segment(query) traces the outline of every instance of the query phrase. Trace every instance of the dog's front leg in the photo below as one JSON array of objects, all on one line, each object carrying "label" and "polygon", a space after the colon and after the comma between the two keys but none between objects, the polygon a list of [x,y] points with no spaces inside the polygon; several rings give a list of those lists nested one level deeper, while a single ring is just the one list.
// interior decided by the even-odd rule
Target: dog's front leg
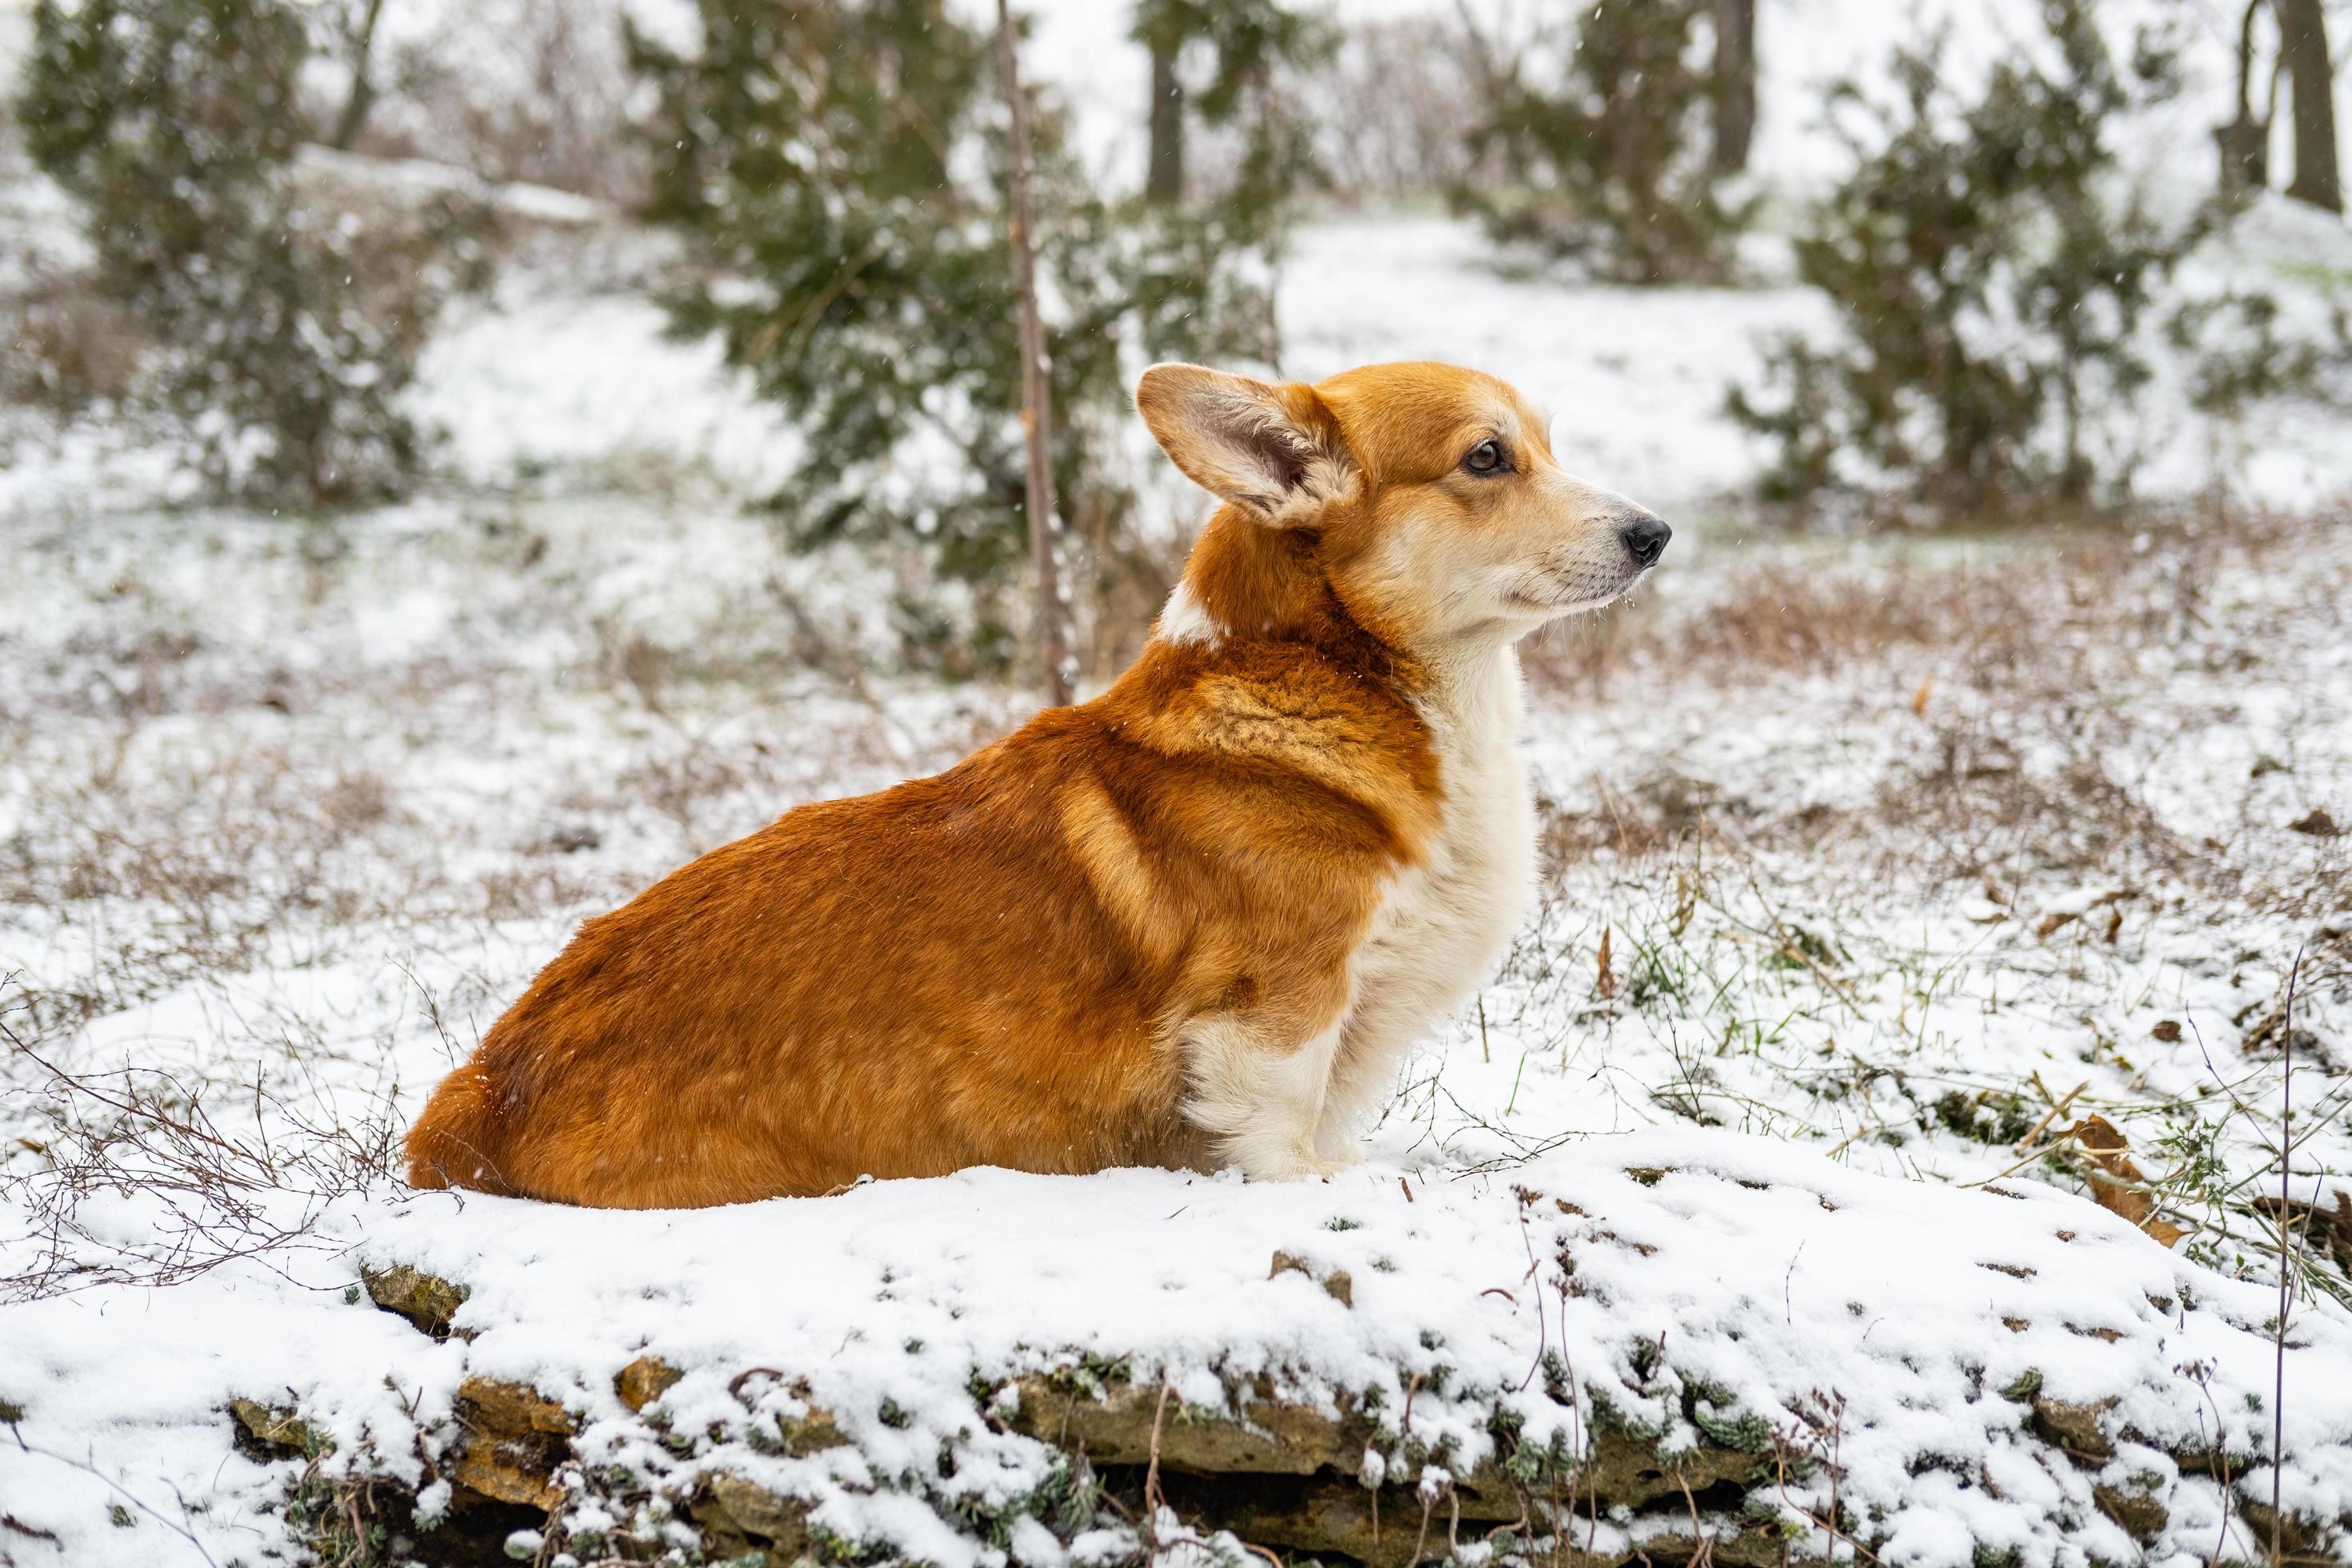
[{"label": "dog's front leg", "polygon": [[1316,1132],[1322,1122],[1332,1068],[1342,1030],[1337,1018],[1302,1038],[1269,1026],[1264,1018],[1228,1014],[1196,1020],[1183,1031],[1190,1090],[1184,1108],[1185,1116],[1209,1134],[1223,1161],[1254,1180],[1288,1180],[1327,1176],[1351,1163],[1318,1152]]},{"label": "dog's front leg", "polygon": [[1427,1020],[1419,1010],[1385,1003],[1383,998],[1369,994],[1352,1010],[1336,1054],[1315,1140],[1318,1152],[1327,1159],[1351,1164],[1363,1157],[1363,1136],[1378,1108],[1394,1092],[1401,1066],[1415,1040],[1426,1030]]}]

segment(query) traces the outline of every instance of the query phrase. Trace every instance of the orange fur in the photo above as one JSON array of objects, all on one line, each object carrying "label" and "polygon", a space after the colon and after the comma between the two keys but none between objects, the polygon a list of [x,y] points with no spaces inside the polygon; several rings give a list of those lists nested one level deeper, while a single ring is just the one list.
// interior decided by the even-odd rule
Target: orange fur
[{"label": "orange fur", "polygon": [[[1538,581],[1594,587],[1634,509],[1559,475],[1534,414],[1503,384],[1449,367],[1403,364],[1352,372],[1315,386],[1271,386],[1189,366],[1156,366],[1139,387],[1138,405],[1179,467],[1225,498],[1192,553],[1179,600],[1135,664],[1093,701],[1047,711],[945,773],[860,798],[811,805],[675,872],[619,910],[589,921],[435,1094],[408,1139],[411,1181],[606,1206],[691,1206],[830,1191],[860,1176],[922,1176],[982,1163],[1073,1173],[1124,1163],[1208,1164],[1233,1158],[1256,1176],[1321,1169],[1304,1131],[1365,1031],[1362,955],[1408,871],[1453,854],[1439,713],[1452,669],[1576,602],[1531,608],[1510,598]],[[1513,455],[1511,474],[1465,472],[1464,450],[1492,437]],[[1476,578],[1493,613],[1465,617],[1450,572]],[[1259,1090],[1299,1108],[1258,1121]],[[1616,568],[1612,595],[1640,574]]]}]

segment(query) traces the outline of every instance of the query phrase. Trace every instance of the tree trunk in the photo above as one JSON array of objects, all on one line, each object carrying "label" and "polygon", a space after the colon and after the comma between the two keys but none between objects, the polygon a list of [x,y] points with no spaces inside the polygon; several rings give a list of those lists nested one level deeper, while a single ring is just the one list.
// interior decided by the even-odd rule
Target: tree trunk
[{"label": "tree trunk", "polygon": [[1023,415],[1027,457],[1025,501],[1036,589],[1035,637],[1046,689],[1054,705],[1068,705],[1073,696],[1065,610],[1058,580],[1050,454],[1050,399],[1043,328],[1036,296],[1030,182],[1030,142],[1026,104],[1020,82],[1014,31],[1007,0],[998,0],[1000,72],[1010,117],[1011,238],[1017,289],[1023,389]]},{"label": "tree trunk", "polygon": [[1755,53],[1756,0],[1716,0],[1715,131],[1712,164],[1719,174],[1736,174],[1747,166],[1757,117],[1756,57]]},{"label": "tree trunk", "polygon": [[2235,117],[2230,123],[2213,129],[2220,159],[2220,191],[2228,199],[2267,187],[2267,148],[2270,128],[2267,105],[2263,115],[2257,119],[2252,108],[2252,89],[2255,53],[2255,26],[2260,15],[2269,7],[2270,0],[2248,0],[2242,19],[2237,56]]},{"label": "tree trunk", "polygon": [[1149,115],[1150,157],[1146,191],[1147,200],[1155,205],[1174,204],[1181,199],[1183,184],[1183,91],[1176,73],[1177,51],[1155,46],[1151,51],[1151,100]]},{"label": "tree trunk", "polygon": [[338,151],[349,151],[356,140],[377,97],[372,75],[373,38],[380,18],[383,0],[368,0],[358,29],[346,39],[350,58],[351,81],[348,93],[331,136],[330,146]]},{"label": "tree trunk", "polygon": [[2281,36],[2280,50],[2291,85],[2295,168],[2286,195],[2332,212],[2343,212],[2333,99],[2333,67],[2326,42],[2321,0],[2275,0]]}]

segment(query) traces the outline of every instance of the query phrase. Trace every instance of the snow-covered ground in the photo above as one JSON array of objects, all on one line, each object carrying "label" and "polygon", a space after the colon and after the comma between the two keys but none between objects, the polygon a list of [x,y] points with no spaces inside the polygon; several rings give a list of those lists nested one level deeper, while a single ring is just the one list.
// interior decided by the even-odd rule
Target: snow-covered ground
[{"label": "snow-covered ground", "polygon": [[[297,1555],[284,1497],[302,1466],[231,1449],[228,1398],[296,1407],[335,1439],[337,1461],[422,1480],[467,1375],[530,1381],[582,1415],[581,1452],[635,1479],[649,1554],[673,1500],[720,1467],[814,1499],[824,1528],[876,1558],[1046,1568],[1135,1552],[1129,1524],[1048,1516],[1053,1450],[1005,1428],[992,1388],[1036,1369],[1114,1362],[1203,1407],[1259,1372],[1304,1402],[1380,1399],[1370,1466],[1487,1458],[1500,1412],[1536,1447],[1594,1420],[1593,1387],[1678,1447],[1695,1407],[1810,1446],[1833,1409],[1840,1455],[1781,1489],[1799,1555],[1821,1555],[1832,1484],[1885,1562],[2027,1564],[2259,1557],[2276,1427],[2284,1504],[2316,1520],[2352,1513],[2352,424],[2339,409],[2291,405],[2217,437],[2151,391],[2138,493],[2169,504],[2140,527],[1853,543],[1769,536],[1732,500],[1761,456],[1722,413],[1763,331],[1820,330],[1825,304],[1791,286],[1645,293],[1507,274],[1453,221],[1360,215],[1301,233],[1281,298],[1288,371],[1427,354],[1501,373],[1553,409],[1562,453],[1677,523],[1667,568],[1643,599],[1532,647],[1528,748],[1545,820],[1543,898],[1494,983],[1406,1068],[1359,1172],[1305,1188],[1156,1172],[1054,1180],[992,1172],[707,1215],[616,1215],[404,1191],[385,1164],[406,1118],[581,919],[793,805],[937,768],[1021,719],[1025,693],[890,674],[871,563],[781,555],[755,502],[789,466],[795,434],[697,344],[668,342],[640,285],[660,247],[592,227],[535,245],[431,347],[416,410],[446,433],[437,481],[410,504],[327,524],[173,507],[165,458],[122,425],[0,416],[0,1564],[265,1561]],[[2346,228],[2272,204],[2200,265],[2321,300],[2352,275]],[[791,1367],[856,1449],[787,1460],[751,1446],[730,1381],[755,1365]],[[356,1295],[360,1268],[399,1261],[468,1284],[464,1338],[436,1344]],[[1899,8],[1818,0],[1815,56],[1767,39],[1767,72],[1828,74]],[[2128,1434],[2097,1466],[2053,1465],[2026,1439],[2035,1390]],[[2127,1138],[2157,1239],[2093,1202],[2096,1117]],[[685,1447],[662,1447],[614,1400],[612,1373],[649,1352],[687,1372],[660,1411]],[[1108,8],[1067,5],[1038,41],[1073,80]],[[55,194],[11,175],[0,224],[65,243]],[[2136,1542],[2096,1489],[2161,1497],[2165,1523]],[[1578,1546],[1629,1557],[1659,1520],[1602,1518]],[[1266,1265],[1276,1250],[1352,1279],[1350,1305]],[[1157,525],[1182,527],[1197,499],[1161,481]],[[2281,1247],[2303,1266],[2277,1325]]]}]

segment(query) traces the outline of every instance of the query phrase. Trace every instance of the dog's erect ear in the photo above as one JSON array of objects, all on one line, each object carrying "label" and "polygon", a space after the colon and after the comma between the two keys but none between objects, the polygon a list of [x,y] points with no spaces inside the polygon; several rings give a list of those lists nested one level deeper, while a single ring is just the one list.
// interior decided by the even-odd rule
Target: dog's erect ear
[{"label": "dog's erect ear", "polygon": [[1153,365],[1143,374],[1137,389],[1136,405],[1159,444],[1184,474],[1206,489],[1275,527],[1307,522],[1354,483],[1357,471],[1331,415],[1309,387],[1299,384],[1274,384],[1185,363],[1172,363]]}]

